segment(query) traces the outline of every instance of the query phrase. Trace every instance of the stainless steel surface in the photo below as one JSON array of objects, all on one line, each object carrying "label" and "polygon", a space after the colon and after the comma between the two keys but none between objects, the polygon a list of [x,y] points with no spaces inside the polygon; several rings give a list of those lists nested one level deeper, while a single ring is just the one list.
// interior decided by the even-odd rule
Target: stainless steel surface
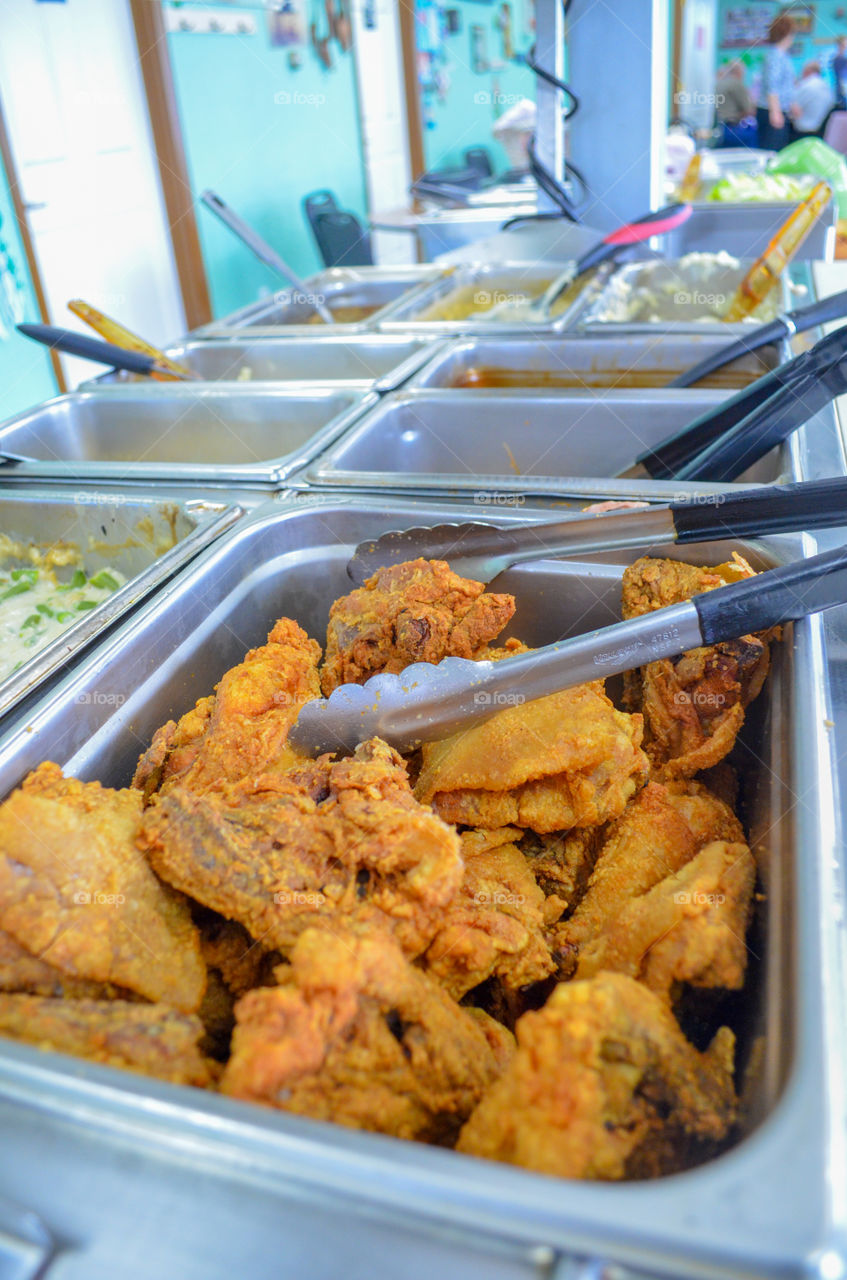
[{"label": "stainless steel surface", "polygon": [[[250,304],[193,332],[192,338],[245,336],[243,330],[249,327],[251,337],[305,336],[309,337],[352,334],[372,329],[383,314],[408,293],[425,286],[443,275],[444,267],[426,264],[386,267],[329,268],[309,278],[305,295],[289,289],[281,291],[268,298]],[[325,300],[329,307],[365,307],[375,309],[359,321],[329,325],[313,321],[316,297]]]},{"label": "stainless steel surface", "polygon": [[[534,262],[506,262],[493,264],[471,263],[456,266],[453,272],[398,304],[383,318],[373,320],[381,332],[451,334],[520,332],[525,333],[550,333],[562,320],[571,307],[564,308],[560,298],[551,316],[539,320],[508,316],[503,306],[524,297],[530,301],[540,297],[562,269]],[[430,309],[477,307],[475,312],[455,319],[428,317]],[[498,307],[498,313],[485,319],[487,309]]]},{"label": "stainless steel surface", "polygon": [[[437,350],[410,379],[407,387],[460,388],[479,371],[500,370],[516,371],[515,384],[523,391],[564,387],[589,389],[632,386],[659,387],[703,357],[725,347],[731,339],[712,335],[642,334],[617,334],[607,335],[570,334],[543,339],[513,336],[498,338],[473,337],[457,339]],[[696,392],[717,386],[730,393],[774,368],[789,351],[773,345],[739,359],[729,368],[720,370],[710,381],[697,385]]]},{"label": "stainless steel surface", "polygon": [[545,558],[575,557],[600,551],[645,548],[660,542],[676,541],[676,533],[673,512],[666,507],[652,507],[646,510],[626,511],[604,515],[600,522],[594,515],[581,520],[550,521],[540,526],[534,523],[503,530],[488,523],[453,523],[391,531],[379,539],[361,543],[346,568],[353,584],[360,585],[381,567],[419,558],[448,560],[455,573],[486,583],[512,566]]},{"label": "stainless steel surface", "polygon": [[9,490],[0,493],[0,530],[16,542],[46,550],[57,544],[69,544],[80,553],[80,565],[90,575],[107,566],[119,570],[127,580],[118,590],[36,653],[20,669],[0,681],[0,716],[79,655],[85,647],[115,621],[164,582],[240,517],[240,506],[190,498],[184,494],[171,498],[92,491],[59,491],[28,488],[17,493]]},{"label": "stainless steel surface", "polygon": [[[773,316],[813,300],[811,277],[802,265],[785,273],[774,290],[778,297],[766,299],[766,309],[758,309],[749,322],[729,323],[699,318],[729,303],[751,262],[740,259],[737,266],[713,270],[709,277],[699,282],[688,278],[678,263],[681,255],[674,254],[662,262],[628,263],[607,276],[601,288],[594,288],[570,307],[563,320],[566,328],[582,328],[595,333],[647,333],[655,335],[662,331],[676,334],[720,336],[730,341]],[[674,319],[651,321],[634,319],[602,320],[600,315],[621,283],[640,289],[649,276],[649,289],[665,292],[672,299]]]},{"label": "stainless steel surface", "polygon": [[[297,482],[381,490],[433,491],[472,496],[480,506],[516,503],[531,495],[583,495],[667,501],[674,493],[719,491],[722,486],[653,482],[608,479],[651,445],[655,445],[724,399],[720,391],[609,391],[591,396],[570,392],[527,395],[508,391],[421,390],[400,391],[387,397],[293,479]],[[773,482],[787,469],[784,448],[761,459],[735,483]]]},{"label": "stainless steel surface", "polygon": [[625,621],[619,622],[495,662],[448,657],[437,664],[415,662],[399,674],[381,673],[362,684],[341,684],[326,698],[314,699],[303,706],[289,737],[298,749],[314,756],[333,751],[352,751],[361,743],[378,736],[403,753],[423,743],[441,740],[475,722],[486,721],[515,700],[530,701],[600,678],[605,679],[644,664],[701,646],[704,640],[695,604],[687,602]]},{"label": "stainless steel surface", "polygon": [[[738,1026],[740,1060],[761,1063],[751,1074],[742,1140],[721,1158],[687,1174],[628,1186],[560,1181],[438,1149],[355,1132],[14,1045],[0,1050],[0,1113],[12,1160],[0,1163],[0,1189],[38,1213],[74,1245],[63,1261],[63,1278],[176,1275],[192,1280],[224,1273],[234,1256],[257,1277],[306,1274],[321,1280],[382,1274],[390,1250],[393,1275],[423,1277],[422,1259],[450,1280],[471,1275],[596,1276],[617,1264],[645,1275],[710,1280],[797,1277],[831,1273],[844,1255],[843,1087],[844,923],[838,912],[845,847],[837,794],[839,743],[831,729],[826,637],[819,617],[798,623],[774,649],[774,665],[764,692],[749,711],[740,751],[747,823],[762,875],[749,1004]],[[285,611],[322,637],[331,598],[350,589],[344,568],[355,544],[394,526],[473,518],[473,508],[398,499],[389,505],[350,494],[312,504],[307,494],[267,505],[212,548],[78,666],[0,742],[0,787],[4,792],[47,756],[80,776],[123,785],[156,726],[188,709]],[[531,644],[547,643],[619,618],[620,575],[628,555],[579,562],[547,563],[514,570],[502,584],[519,600],[514,631]],[[760,567],[803,554],[810,542],[776,538],[758,547],[731,543],[656,552],[711,564],[738,548]],[[516,515],[504,510],[497,520],[508,526]],[[749,1054],[760,1036],[764,1053]]]},{"label": "stainless steel surface", "polygon": [[233,391],[224,385],[159,384],[131,389],[120,395],[99,391],[70,393],[19,414],[0,427],[0,450],[7,447],[35,460],[2,469],[2,478],[12,483],[32,480],[87,484],[94,482],[147,484],[153,481],[187,484],[276,484],[307,463],[375,401],[377,396],[328,384],[301,384],[283,393],[270,386]]},{"label": "stainless steel surface", "polygon": [[[224,339],[188,340],[168,348],[169,357],[182,363],[203,382],[235,384],[239,390],[250,391],[260,383],[321,382],[343,383],[359,389],[370,389],[376,383],[379,390],[389,390],[403,383],[428,356],[433,348],[432,341],[424,337],[372,334],[251,339],[240,333],[239,337]],[[111,372],[81,384],[78,390],[124,389],[150,385],[149,380]]]},{"label": "stainless steel surface", "polygon": [[[733,204],[705,200],[693,202],[693,212],[687,222],[664,237],[661,244],[669,257],[679,257],[691,251],[728,252],[740,258],[755,259],[765,251],[770,241],[783,224],[794,206],[789,203],[770,204],[755,202]],[[837,210],[834,200],[815,224],[795,255],[795,261],[832,261],[834,256]]]}]

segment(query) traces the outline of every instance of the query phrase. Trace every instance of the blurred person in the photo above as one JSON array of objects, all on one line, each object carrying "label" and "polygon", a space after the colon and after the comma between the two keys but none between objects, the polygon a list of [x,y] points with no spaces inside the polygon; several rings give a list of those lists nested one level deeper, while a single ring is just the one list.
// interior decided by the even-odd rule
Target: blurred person
[{"label": "blurred person", "polygon": [[790,111],[794,94],[794,73],[788,50],[793,42],[796,24],[788,14],[780,14],[774,19],[769,28],[768,43],[762,70],[762,79],[757,111],[759,146],[767,150],[779,151],[791,141]]},{"label": "blurred person", "polygon": [[835,99],[830,87],[822,76],[820,65],[815,59],[806,63],[802,70],[801,77],[795,88],[794,99],[791,109],[794,139],[813,136],[822,137],[824,124],[835,104]]},{"label": "blurred person", "polygon": [[847,36],[842,35],[837,38],[836,45],[836,53],[831,64],[831,68],[834,84],[835,104],[837,109],[847,109]]},{"label": "blurred person", "polygon": [[747,146],[754,147],[758,145],[758,131],[755,119],[755,106],[751,95],[744,82],[745,69],[742,63],[736,59],[719,69],[715,97],[717,119],[722,128],[721,147]]}]

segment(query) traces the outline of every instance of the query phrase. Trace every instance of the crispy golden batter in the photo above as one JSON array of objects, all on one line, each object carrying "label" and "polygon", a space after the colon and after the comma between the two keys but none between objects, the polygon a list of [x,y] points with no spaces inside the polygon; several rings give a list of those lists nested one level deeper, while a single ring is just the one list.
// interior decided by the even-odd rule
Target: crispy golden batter
[{"label": "crispy golden batter", "polygon": [[399,672],[415,662],[437,663],[446,656],[473,658],[501,632],[515,611],[513,596],[486,593],[483,584],[456,576],[444,561],[420,559],[381,569],[360,588],[337,600],[331,608],[327,635],[326,656],[321,675],[322,690],[327,697],[339,684],[361,683],[378,672]]},{"label": "crispy golden batter", "polygon": [[644,986],[621,974],[603,973],[591,980],[558,985],[542,1011],[526,1013],[517,1024],[517,1053],[499,1081],[491,1087],[462,1131],[456,1149],[556,1176],[606,1180],[625,1178],[629,1162],[641,1146],[671,1135],[670,1149],[678,1148],[681,1141],[716,1143],[726,1136],[736,1114],[732,1070],[734,1038],[729,1028],[721,1028],[707,1052],[701,1054],[685,1039],[667,1006]]},{"label": "crispy golden batter", "polygon": [[280,618],[271,631],[266,644],[247,653],[244,661],[224,674],[213,697],[202,698],[176,725],[172,720],[158,730],[148,751],[139,760],[133,783],[148,798],[159,789],[165,793],[178,783],[183,790],[197,795],[258,774],[283,770],[301,759],[287,743],[287,735],[303,704],[319,695],[318,667],[320,648],[293,620]]},{"label": "crispy golden batter", "polygon": [[470,831],[461,836],[465,870],[460,891],[443,911],[442,922],[422,961],[427,969],[456,999],[495,974],[507,989],[519,988],[547,977],[555,968],[548,943],[543,936],[545,899],[532,874],[526,860],[513,841],[522,834],[509,827],[492,832]]},{"label": "crispy golden batter", "polygon": [[86,998],[101,1000],[127,997],[129,992],[106,983],[99,983],[69,976],[28,951],[12,935],[0,930],[0,991],[4,992],[76,999]]},{"label": "crispy golden batter", "polygon": [[555,924],[567,909],[573,910],[586,888],[602,839],[602,828],[582,828],[567,832],[539,834],[526,832],[520,842],[520,849],[526,858],[534,879],[545,896],[544,917],[546,925]]},{"label": "crispy golden batter", "polygon": [[69,1054],[102,1064],[128,1069],[171,1082],[206,1087],[213,1084],[209,1066],[196,1045],[204,1030],[199,1019],[163,1005],[82,999],[55,999],[24,995],[0,995],[0,1035],[37,1046],[42,1049]]},{"label": "crispy golden batter", "polygon": [[176,786],[157,798],[144,817],[141,840],[161,878],[227,917],[239,921],[262,946],[286,951],[305,927],[319,919],[367,919],[393,932],[408,955],[417,956],[431,941],[446,907],[462,882],[463,866],[457,833],[414,800],[401,757],[377,739],[358,748],[352,758],[334,762],[327,756],[282,776],[264,776],[217,793],[197,797]]},{"label": "crispy golden batter", "polygon": [[[744,720],[744,710],[760,691],[769,669],[769,632],[691,650],[674,659],[656,661],[625,677],[626,705],[643,713],[645,720],[645,750],[650,758],[654,776],[662,780],[691,776],[720,762],[732,748]],[[753,569],[737,554],[730,563],[707,569],[670,560],[641,558],[624,572],[622,617],[630,618],[688,599],[697,594],[755,575]]]},{"label": "crispy golden batter", "polygon": [[422,767],[415,794],[449,822],[487,829],[512,825],[543,833],[577,827],[595,826],[618,815],[647,774],[648,761],[640,749],[642,718],[616,711],[599,681],[504,709],[488,720],[422,748]]},{"label": "crispy golden batter", "polygon": [[158,881],[134,843],[143,801],[138,792],[109,790],[97,784],[64,777],[56,764],[44,763],[0,806],[0,927],[30,953],[69,977],[125,987],[151,1000],[160,1000],[188,1013],[197,1010],[203,995],[206,975],[197,935],[184,900]]},{"label": "crispy golden batter", "polygon": [[669,789],[651,782],[610,828],[585,893],[574,914],[555,928],[554,938],[564,974],[575,970],[577,978],[589,978],[603,969],[627,973],[667,999],[676,983],[688,982],[695,986],[737,988],[743,984],[747,954],[744,942],[755,876],[753,859],[737,820],[726,805],[696,783]]},{"label": "crispy golden batter", "polygon": [[232,1055],[222,1078],[222,1090],[230,1095],[272,1105],[294,1113],[406,1138],[449,1143],[504,1064],[508,1032],[486,1024],[485,1016],[461,1009],[431,977],[410,965],[391,937],[378,931],[335,927],[305,930],[292,951],[291,965],[277,970],[281,986],[250,991],[238,1004]]}]

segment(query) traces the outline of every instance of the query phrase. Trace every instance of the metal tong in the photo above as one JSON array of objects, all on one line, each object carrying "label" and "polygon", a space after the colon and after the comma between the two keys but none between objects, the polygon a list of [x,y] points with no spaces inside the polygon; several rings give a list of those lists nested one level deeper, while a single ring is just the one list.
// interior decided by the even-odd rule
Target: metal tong
[{"label": "metal tong", "polygon": [[361,585],[380,568],[418,558],[447,560],[455,573],[485,583],[517,564],[555,557],[574,557],[608,551],[712,541],[728,538],[753,538],[794,531],[808,531],[847,525],[847,477],[711,494],[693,501],[678,500],[666,505],[545,522],[502,527],[476,522],[419,527],[389,532],[376,539],[360,543],[346,568],[354,584]]},{"label": "metal tong", "polygon": [[363,685],[341,685],[328,698],[306,702],[290,735],[291,743],[311,754],[353,750],[356,745],[377,735],[400,750],[410,750],[421,742],[443,739],[473,722],[484,721],[502,709],[501,694],[533,700],[579,684],[614,675],[654,661],[758,631],[847,602],[847,546],[759,574],[753,578],[705,592],[685,602],[497,662],[447,658],[438,664],[413,664],[398,675],[384,673],[372,677]]},{"label": "metal tong", "polygon": [[690,387],[717,370],[769,344],[779,342],[822,324],[842,318],[847,314],[847,289],[801,308],[787,312],[764,324],[757,326],[737,340],[710,354],[668,383],[668,387]]},{"label": "metal tong", "polygon": [[218,195],[210,188],[201,193],[200,199],[253,253],[262,262],[284,278],[305,297],[311,299],[311,305],[326,324],[335,324],[332,313],[326,304],[316,298],[307,285],[275,250]]},{"label": "metal tong", "polygon": [[847,352],[847,324],[820,340],[815,346],[762,377],[655,446],[644,451],[632,465],[617,474],[620,479],[673,479],[724,482],[733,480],[759,458],[773,448],[838,395],[847,393],[847,373],[844,363]]}]

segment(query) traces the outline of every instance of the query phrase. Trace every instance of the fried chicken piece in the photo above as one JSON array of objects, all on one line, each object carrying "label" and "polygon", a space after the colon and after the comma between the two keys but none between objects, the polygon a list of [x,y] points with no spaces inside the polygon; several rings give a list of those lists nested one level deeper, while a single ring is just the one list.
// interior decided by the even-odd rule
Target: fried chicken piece
[{"label": "fried chicken piece", "polygon": [[442,922],[422,961],[426,968],[457,999],[495,974],[507,989],[516,989],[546,978],[555,968],[548,943],[543,936],[545,899],[522,853],[513,841],[522,834],[511,827],[492,832],[468,831],[461,836],[465,869],[461,889],[443,911]]},{"label": "fried chicken piece", "polygon": [[200,934],[202,955],[209,971],[205,996],[198,1012],[207,1033],[201,1046],[208,1055],[222,1063],[229,1057],[231,1036],[235,1024],[234,1007],[237,999],[248,990],[258,985],[272,985],[275,981],[273,970],[283,960],[279,952],[267,950],[253,940],[241,925],[225,919],[211,910],[195,905],[193,916]]},{"label": "fried chicken piece", "polygon": [[430,976],[409,964],[390,934],[336,925],[303,931],[291,953],[291,964],[278,970],[280,986],[253,990],[238,1002],[232,1055],[220,1083],[223,1093],[271,1105],[298,1114],[404,1138],[449,1144],[482,1095],[504,1067],[511,1037],[479,1012],[462,1010]]},{"label": "fried chicken piece", "polygon": [[544,919],[547,925],[555,924],[566,910],[573,910],[585,891],[601,842],[601,828],[583,828],[570,831],[540,835],[532,832],[524,832],[519,846],[539,887],[545,895]]},{"label": "fried chicken piece", "polygon": [[398,673],[415,662],[437,663],[447,655],[474,659],[485,645],[502,631],[514,613],[515,603],[511,595],[485,593],[484,584],[455,575],[444,561],[419,559],[379,569],[362,587],[335,601],[330,611],[325,659],[320,678],[325,697],[343,683],[362,683],[378,672]]},{"label": "fried chicken piece", "polygon": [[741,988],[746,965],[745,935],[755,878],[755,864],[738,822],[727,806],[696,783],[669,788],[650,782],[612,827],[598,857],[585,894],[571,918],[555,927],[554,944],[561,959],[561,971],[586,979],[605,969],[630,974],[668,1000],[672,997],[675,984],[686,982],[699,987]]},{"label": "fried chicken piece", "polygon": [[146,800],[159,790],[165,793],[176,784],[196,796],[241,779],[284,770],[302,759],[287,743],[287,736],[303,704],[320,695],[317,666],[321,648],[293,621],[283,617],[276,622],[265,645],[248,652],[243,662],[225,673],[212,696],[202,698],[176,725],[172,720],[157,731],[150,748],[140,758],[132,785],[142,791]]},{"label": "fried chicken piece", "polygon": [[127,991],[107,983],[100,983],[68,976],[42,959],[30,953],[11,935],[0,929],[0,992],[27,994],[74,999],[86,998],[100,1000],[127,998]]},{"label": "fried chicken piece", "polygon": [[327,755],[285,775],[268,775],[198,797],[177,786],[157,798],[145,814],[140,839],[158,875],[205,905],[242,924],[264,947],[287,951],[304,928],[320,919],[366,918],[394,933],[403,950],[413,958],[428,946],[462,880],[463,865],[457,833],[413,799],[402,758],[378,739],[357,747],[354,757],[333,762]]},{"label": "fried chicken piece", "polygon": [[598,681],[507,708],[481,724],[474,724],[442,741],[424,744],[416,795],[447,821],[488,830],[511,824],[541,833],[598,825],[619,814],[647,774],[648,760],[641,750],[642,719],[616,710]]},{"label": "fried chicken piece", "polygon": [[542,1010],[525,1014],[517,1023],[517,1053],[499,1081],[490,1088],[461,1132],[457,1150],[556,1176],[600,1180],[624,1179],[641,1146],[656,1146],[663,1138],[675,1169],[674,1146],[685,1144],[686,1155],[698,1157],[725,1138],[734,1120],[736,1104],[732,1080],[734,1037],[727,1027],[720,1028],[708,1050],[701,1054],[685,1039],[667,1005],[639,983],[621,974],[603,973],[590,980],[558,985]]},{"label": "fried chicken piece", "polygon": [[188,1013],[198,1009],[207,979],[197,936],[184,900],[158,881],[134,843],[142,808],[142,795],[132,790],[117,791],[63,776],[57,764],[44,763],[0,807],[0,927],[32,955],[68,977],[127,988],[152,1001],[162,1001]]},{"label": "fried chicken piece", "polygon": [[81,999],[57,999],[23,995],[0,995],[0,1036],[31,1044],[45,1050],[68,1054],[102,1064],[131,1070],[174,1083],[208,1087],[213,1083],[210,1067],[196,1045],[204,1029],[198,1017],[184,1014],[164,1005]]},{"label": "fried chicken piece", "polygon": [[[697,648],[672,659],[664,659],[627,674],[625,681],[625,703],[630,709],[643,711],[645,722],[644,748],[650,758],[653,774],[659,780],[691,776],[720,762],[732,748],[743,723],[745,709],[760,692],[769,668],[770,653],[768,641],[778,633],[768,632]],[[623,579],[623,616],[626,620],[687,599],[692,596],[754,575],[754,570],[737,553],[731,562],[709,570],[671,560],[641,558],[625,571]]]}]

